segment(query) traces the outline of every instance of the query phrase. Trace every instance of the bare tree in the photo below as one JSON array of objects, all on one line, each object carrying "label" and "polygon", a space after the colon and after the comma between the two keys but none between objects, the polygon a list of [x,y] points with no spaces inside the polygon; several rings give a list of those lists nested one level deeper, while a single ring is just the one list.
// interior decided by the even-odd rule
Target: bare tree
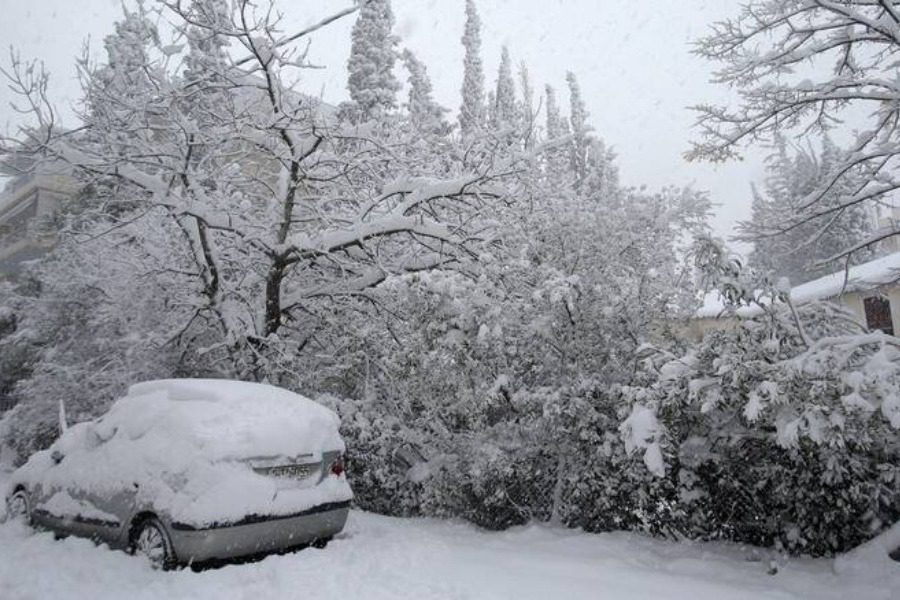
[{"label": "bare tree", "polygon": [[[711,34],[697,42],[695,53],[722,64],[712,80],[738,89],[742,101],[733,108],[705,104],[694,107],[700,114],[697,125],[702,135],[687,154],[688,158],[721,161],[738,157],[742,148],[756,141],[770,141],[788,129],[802,135],[848,126],[844,118],[866,111],[868,126],[853,133],[854,140],[844,161],[800,202],[800,209],[809,211],[803,221],[819,219],[837,221],[850,206],[875,201],[898,188],[897,168],[900,151],[900,85],[896,76],[900,43],[900,2],[889,0],[751,0],[736,18],[714,24]],[[820,201],[852,174],[861,182],[837,201],[826,205]],[[841,257],[900,232],[894,227],[876,233],[837,256]]]}]

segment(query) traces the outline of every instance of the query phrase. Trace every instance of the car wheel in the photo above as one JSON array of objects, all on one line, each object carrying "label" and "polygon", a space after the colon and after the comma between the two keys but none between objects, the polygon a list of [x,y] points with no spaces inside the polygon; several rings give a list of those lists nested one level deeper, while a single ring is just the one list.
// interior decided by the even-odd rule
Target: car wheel
[{"label": "car wheel", "polygon": [[132,537],[131,547],[134,554],[145,557],[154,569],[170,570],[176,566],[176,558],[168,535],[160,522],[154,518],[150,518],[143,521],[136,527]]},{"label": "car wheel", "polygon": [[311,543],[312,547],[319,549],[324,549],[332,539],[330,536],[325,538],[320,538],[315,540]]},{"label": "car wheel", "polygon": [[7,520],[13,521],[15,520],[30,524],[31,520],[31,514],[29,502],[27,494],[23,489],[19,489],[7,500],[6,513]]}]

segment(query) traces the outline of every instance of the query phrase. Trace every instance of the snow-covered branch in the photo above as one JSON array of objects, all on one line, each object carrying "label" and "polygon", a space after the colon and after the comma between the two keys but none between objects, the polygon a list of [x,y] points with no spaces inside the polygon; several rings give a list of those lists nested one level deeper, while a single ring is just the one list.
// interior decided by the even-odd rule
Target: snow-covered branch
[{"label": "snow-covered branch", "polygon": [[710,34],[696,43],[695,53],[722,64],[715,81],[738,89],[741,103],[734,109],[704,104],[696,106],[699,136],[686,156],[691,159],[718,161],[736,158],[748,144],[775,139],[787,130],[798,130],[802,136],[812,131],[825,132],[844,123],[845,111],[852,107],[863,107],[867,110],[873,125],[854,134],[853,150],[828,178],[802,202],[806,208],[821,202],[839,182],[860,170],[868,171],[869,179],[862,187],[849,193],[842,203],[805,217],[810,220],[856,203],[867,202],[897,188],[895,182],[900,152],[900,113],[897,108],[900,92],[895,71],[900,48],[900,3],[893,1],[854,0],[838,2],[830,0],[755,0],[747,4],[737,17],[715,24]]}]

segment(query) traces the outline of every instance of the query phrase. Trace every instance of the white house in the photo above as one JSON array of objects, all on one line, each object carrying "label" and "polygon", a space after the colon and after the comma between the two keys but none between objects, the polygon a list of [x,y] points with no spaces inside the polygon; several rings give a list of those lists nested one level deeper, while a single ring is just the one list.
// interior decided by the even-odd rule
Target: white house
[{"label": "white house", "polygon": [[[900,252],[892,252],[846,270],[839,271],[791,288],[790,297],[797,306],[812,301],[832,301],[849,309],[861,323],[873,330],[877,329],[893,335],[900,332]],[[758,307],[743,307],[728,315],[717,292],[710,292],[706,297],[702,306],[696,312],[688,325],[688,335],[698,339],[705,331],[727,327],[733,323],[733,318],[752,317],[762,310]]]}]

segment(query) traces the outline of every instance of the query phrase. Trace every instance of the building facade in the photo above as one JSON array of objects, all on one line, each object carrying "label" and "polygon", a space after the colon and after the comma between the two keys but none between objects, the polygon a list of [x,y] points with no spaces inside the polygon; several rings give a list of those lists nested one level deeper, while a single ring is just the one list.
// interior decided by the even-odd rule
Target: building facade
[{"label": "building facade", "polygon": [[9,169],[3,174],[10,175],[0,193],[0,279],[14,278],[26,262],[41,257],[55,244],[54,229],[49,221],[57,212],[62,202],[76,194],[79,187],[68,169],[58,164],[40,166],[23,173],[16,174]]}]

